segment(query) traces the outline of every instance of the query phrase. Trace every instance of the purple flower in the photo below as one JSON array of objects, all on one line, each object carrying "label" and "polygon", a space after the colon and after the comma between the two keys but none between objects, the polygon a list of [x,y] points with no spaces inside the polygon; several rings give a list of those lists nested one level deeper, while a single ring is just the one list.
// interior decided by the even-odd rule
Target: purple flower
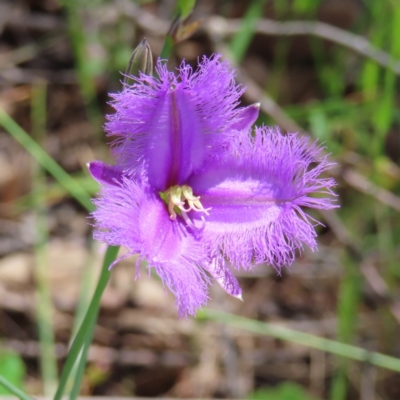
[{"label": "purple flower", "polygon": [[157,68],[159,79],[141,75],[132,86],[113,96],[116,113],[109,118],[106,128],[110,136],[117,136],[112,148],[117,159],[117,166],[109,166],[100,162],[93,162],[89,166],[92,176],[102,184],[102,193],[95,203],[98,209],[93,213],[96,223],[95,238],[111,245],[124,245],[133,254],[139,254],[138,262],[145,260],[150,268],[154,268],[165,284],[175,294],[180,315],[195,314],[196,310],[206,303],[210,276],[229,294],[241,299],[241,289],[229,266],[248,269],[257,264],[266,262],[278,270],[292,263],[297,250],[301,250],[305,244],[314,250],[316,245],[313,221],[300,207],[327,209],[334,207],[332,195],[333,179],[319,177],[330,165],[325,157],[318,156],[321,150],[316,144],[308,145],[308,141],[293,134],[284,136],[276,129],[258,128],[252,134],[251,127],[258,115],[258,105],[238,109],[238,100],[243,90],[235,84],[233,74],[227,63],[221,63],[216,56],[210,59],[204,58],[195,74],[185,63],[181,65],[178,77],[168,71],[160,61]]}]

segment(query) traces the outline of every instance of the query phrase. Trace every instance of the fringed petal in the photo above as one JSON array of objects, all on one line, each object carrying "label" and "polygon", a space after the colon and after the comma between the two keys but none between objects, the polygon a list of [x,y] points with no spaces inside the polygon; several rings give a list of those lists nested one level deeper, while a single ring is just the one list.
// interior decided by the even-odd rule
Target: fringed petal
[{"label": "fringed petal", "polygon": [[186,230],[183,224],[178,221],[171,221],[166,210],[165,203],[153,194],[144,190],[131,179],[124,178],[122,186],[103,186],[100,198],[93,200],[98,209],[92,214],[95,220],[95,227],[94,238],[110,245],[126,247],[130,254],[138,253],[139,258],[148,262],[148,268],[154,268],[164,283],[175,296],[180,316],[194,315],[197,309],[204,305],[208,298],[208,288],[209,280],[202,266],[206,259],[203,248]]},{"label": "fringed petal", "polygon": [[242,290],[236,278],[232,273],[229,267],[223,257],[215,257],[212,261],[206,268],[210,274],[216,281],[221,287],[224,291],[232,296],[242,300]]},{"label": "fringed petal", "polygon": [[[200,196],[200,200],[204,208],[210,209],[201,237],[212,250],[219,249],[235,267],[250,268],[255,264],[266,262],[279,270],[284,266],[288,266],[293,262],[296,250],[301,250],[304,243],[314,250],[316,245],[313,221],[300,207],[304,206],[321,209],[329,209],[335,207],[333,197],[311,197],[312,192],[333,195],[332,188],[336,183],[331,179],[320,178],[320,174],[332,165],[323,157],[319,157],[320,148],[315,144],[309,146],[306,140],[295,135],[282,136],[278,131],[263,128],[257,130],[254,138],[248,133],[239,135],[231,144],[230,154],[222,160],[208,164],[204,171],[191,179],[190,184],[196,196]],[[189,215],[194,219],[199,218],[198,214],[193,212]]]},{"label": "fringed petal", "polygon": [[226,140],[223,135],[230,135],[234,125],[242,126],[245,118],[248,122],[254,113],[249,110],[243,114],[237,107],[243,89],[234,83],[234,75],[228,63],[219,61],[219,55],[209,59],[204,58],[196,72],[184,63],[180,66],[178,77],[167,71],[165,63],[159,61],[157,68],[159,79],[143,75],[135,79],[133,86],[126,86],[122,92],[114,95],[112,104],[116,110],[115,114],[108,117],[106,128],[109,135],[116,138],[113,144],[113,149],[119,163],[126,170],[134,174],[141,174],[144,170],[152,188],[162,191],[174,185],[183,184],[192,173],[201,169],[207,156],[218,148],[220,142]]},{"label": "fringed petal", "polygon": [[106,164],[101,161],[94,161],[87,164],[87,166],[91,175],[95,180],[101,184],[108,185],[121,186],[123,179],[123,172],[121,168],[117,166],[111,165]]},{"label": "fringed petal", "polygon": [[242,131],[243,130],[248,131],[256,121],[259,115],[260,109],[260,103],[256,103],[246,107],[240,109],[237,114],[235,120],[231,125],[231,129],[238,131]]}]

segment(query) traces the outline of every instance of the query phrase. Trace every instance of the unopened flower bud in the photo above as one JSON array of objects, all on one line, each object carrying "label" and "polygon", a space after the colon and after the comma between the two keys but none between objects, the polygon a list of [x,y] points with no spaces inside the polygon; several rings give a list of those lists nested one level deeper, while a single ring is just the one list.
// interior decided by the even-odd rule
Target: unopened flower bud
[{"label": "unopened flower bud", "polygon": [[124,84],[128,84],[132,76],[139,76],[140,72],[146,75],[152,76],[153,72],[153,61],[152,52],[150,47],[146,39],[143,39],[133,52],[128,64],[128,66],[125,73]]}]

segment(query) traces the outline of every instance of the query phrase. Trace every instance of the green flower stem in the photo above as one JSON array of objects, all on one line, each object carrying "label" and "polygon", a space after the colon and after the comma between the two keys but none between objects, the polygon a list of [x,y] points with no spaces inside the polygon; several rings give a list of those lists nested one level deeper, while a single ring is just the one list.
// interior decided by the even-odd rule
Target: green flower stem
[{"label": "green flower stem", "polygon": [[29,396],[15,386],[1,375],[0,376],[0,385],[4,386],[7,389],[21,400],[33,400],[33,398]]},{"label": "green flower stem", "polygon": [[395,371],[400,373],[400,359],[379,353],[375,352],[371,352],[361,348],[316,336],[274,324],[266,323],[237,316],[227,313],[210,309],[205,309],[198,312],[198,318],[215,321],[221,323],[234,327],[252,332],[295,343],[312,348],[324,351],[333,354],[368,363],[375,366]]},{"label": "green flower stem", "polygon": [[[98,315],[101,298],[109,280],[111,274],[109,267],[116,258],[120,247],[114,246],[109,246],[105,255],[100,277],[91,301],[87,312],[80,328],[72,343],[67,359],[62,372],[58,388],[53,400],[61,400],[70,374],[81,352],[85,342],[90,342],[93,333],[94,325]],[[78,375],[75,379],[79,379]]]},{"label": "green flower stem", "polygon": [[[93,238],[90,238],[88,244],[89,250],[89,254],[83,274],[78,303],[75,313],[74,321],[70,344],[78,331],[87,311],[93,294],[95,289],[97,275],[95,269],[94,255],[95,249]],[[67,383],[66,392],[70,393],[70,397],[72,399],[71,388],[76,386],[79,379],[77,377],[79,373],[78,369],[81,364],[82,356],[83,350],[71,373],[69,378],[69,382]],[[91,338],[90,336],[89,347],[90,345]]]},{"label": "green flower stem", "polygon": [[172,37],[172,36],[167,35],[165,40],[164,45],[161,52],[160,57],[162,59],[168,59],[174,46],[174,40]]},{"label": "green flower stem", "polygon": [[78,398],[84,374],[87,361],[87,358],[90,347],[95,326],[95,322],[94,320],[87,334],[77,365],[76,373],[71,392],[69,398],[71,400],[75,400]]},{"label": "green flower stem", "polygon": [[93,211],[94,207],[86,190],[75,181],[52,157],[48,155],[46,151],[33,139],[6,113],[0,107],[0,123],[10,134],[18,142],[31,154],[42,167],[46,170],[78,201],[89,211]]},{"label": "green flower stem", "polygon": [[69,396],[69,400],[74,400],[78,398],[84,374],[87,361],[87,358],[96,324],[96,320],[93,320],[91,326],[89,327],[83,347],[79,357],[75,365],[76,370],[73,376],[73,386]]}]

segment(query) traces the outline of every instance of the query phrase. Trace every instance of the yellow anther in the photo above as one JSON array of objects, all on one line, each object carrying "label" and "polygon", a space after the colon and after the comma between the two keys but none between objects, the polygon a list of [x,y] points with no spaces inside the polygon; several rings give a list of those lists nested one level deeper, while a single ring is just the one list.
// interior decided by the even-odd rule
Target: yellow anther
[{"label": "yellow anther", "polygon": [[197,196],[197,197],[193,195],[193,191],[191,187],[183,184],[182,188],[182,192],[183,196],[188,203],[189,207],[189,210],[193,210],[198,212],[202,212],[206,214],[207,215],[209,215],[208,211],[212,208],[206,209],[205,210],[200,201],[200,196]]},{"label": "yellow anther", "polygon": [[201,197],[196,197],[193,195],[193,191],[191,187],[187,185],[182,185],[182,192],[184,197],[188,200],[197,200]]},{"label": "yellow anther", "polygon": [[[168,202],[168,211],[172,220],[176,219],[178,212],[188,225],[193,225],[188,216],[187,213],[191,211],[199,212],[204,214],[209,215],[208,211],[212,208],[204,208],[200,201],[200,196],[194,196],[193,191],[191,187],[187,185],[180,186],[176,185],[169,189],[165,192]],[[184,208],[187,202],[188,208]]]}]

